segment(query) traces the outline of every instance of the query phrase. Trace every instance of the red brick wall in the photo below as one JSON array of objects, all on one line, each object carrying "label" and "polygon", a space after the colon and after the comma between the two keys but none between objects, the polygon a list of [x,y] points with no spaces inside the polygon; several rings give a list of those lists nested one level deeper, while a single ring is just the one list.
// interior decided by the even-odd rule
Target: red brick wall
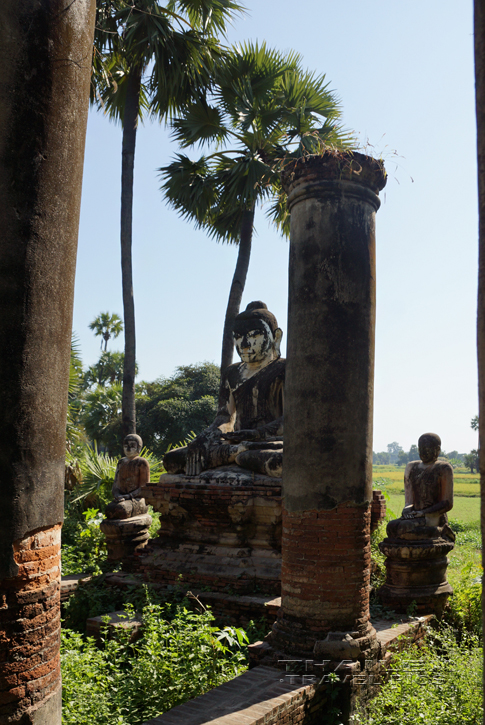
[{"label": "red brick wall", "polygon": [[280,594],[281,528],[281,484],[279,479],[265,484],[257,480],[251,485],[238,486],[221,482],[187,482],[180,476],[162,477],[159,483],[150,482],[141,491],[147,501],[161,514],[157,538],[151,540],[146,548],[134,556],[123,561],[124,570],[139,573],[149,582],[165,586],[180,583],[191,588],[208,588],[212,591],[242,594],[258,593],[276,596]]},{"label": "red brick wall", "polygon": [[373,490],[373,498],[371,506],[371,533],[376,530],[380,522],[384,520],[387,510],[385,498],[381,491]]},{"label": "red brick wall", "polygon": [[282,560],[282,605],[285,620],[297,622],[306,630],[321,635],[329,631],[359,630],[364,635],[368,618],[370,570],[370,505],[364,506],[345,503],[332,510],[309,511],[294,513],[283,511]]},{"label": "red brick wall", "polygon": [[182,480],[178,483],[163,483],[163,475],[159,483],[152,482],[143,487],[142,494],[155,510],[161,513],[160,529],[157,535],[160,543],[167,541],[172,545],[179,541],[185,543],[191,541],[201,544],[216,544],[223,543],[227,546],[250,546],[279,550],[281,533],[281,485],[279,481],[271,485],[234,486],[226,483],[188,483]]},{"label": "red brick wall", "polygon": [[47,529],[38,529],[21,541],[14,542],[14,556],[19,569],[17,577],[0,582],[0,723],[6,723],[15,717],[38,708],[60,685],[60,666],[59,649],[60,627],[60,546],[61,524]]}]

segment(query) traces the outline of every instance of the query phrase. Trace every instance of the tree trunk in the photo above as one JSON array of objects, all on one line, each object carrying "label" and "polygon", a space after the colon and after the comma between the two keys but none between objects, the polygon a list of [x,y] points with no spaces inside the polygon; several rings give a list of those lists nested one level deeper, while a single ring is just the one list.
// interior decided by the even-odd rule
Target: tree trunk
[{"label": "tree trunk", "polygon": [[135,385],[136,350],[135,327],[135,320],[132,267],[132,221],[134,170],[134,162],[141,82],[141,67],[136,67],[131,71],[128,82],[123,124],[122,155],[121,208],[121,227],[120,231],[121,251],[122,285],[124,320],[124,354],[122,408],[122,432],[123,438],[127,435],[136,432]]},{"label": "tree trunk", "polygon": [[[479,390],[479,447],[481,494],[482,566],[485,562],[485,446],[481,444],[485,439],[485,4],[484,0],[475,0],[474,7],[474,34],[475,56],[476,98],[477,142],[478,184],[479,227],[479,269],[477,338],[478,358]],[[482,620],[485,630],[485,591],[482,589]],[[485,724],[485,712],[483,721]]]},{"label": "tree trunk", "polygon": [[1,633],[0,640],[0,722],[61,725],[60,620],[60,539],[64,499],[66,431],[74,282],[95,15],[95,0],[2,0],[0,31],[0,307],[0,550]]},{"label": "tree trunk", "polygon": [[234,346],[233,339],[233,331],[234,321],[239,311],[246,280],[250,258],[254,216],[254,207],[250,210],[246,210],[243,214],[241,225],[241,232],[237,262],[230,290],[224,325],[221,361],[221,376],[227,367],[232,363]]}]

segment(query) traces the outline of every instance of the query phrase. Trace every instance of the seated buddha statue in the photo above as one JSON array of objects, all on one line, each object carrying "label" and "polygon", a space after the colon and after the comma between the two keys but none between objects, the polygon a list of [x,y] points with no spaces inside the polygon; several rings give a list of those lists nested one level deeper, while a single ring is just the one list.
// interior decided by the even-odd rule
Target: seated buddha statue
[{"label": "seated buddha statue", "polygon": [[417,540],[443,538],[454,542],[455,536],[448,524],[447,513],[453,506],[453,468],[447,461],[437,461],[441,448],[441,439],[437,434],[427,433],[419,437],[418,445],[420,460],[407,463],[404,476],[405,504],[401,518],[390,522],[387,527],[388,537],[409,540]]},{"label": "seated buddha statue", "polygon": [[125,455],[118,463],[112,488],[113,501],[106,507],[105,516],[109,519],[126,519],[148,513],[148,508],[144,500],[141,496],[141,487],[150,481],[150,471],[148,462],[139,455],[143,446],[142,438],[135,434],[129,434],[124,438],[123,447]]},{"label": "seated buddha statue", "polygon": [[164,456],[164,465],[167,473],[184,473],[195,476],[206,470],[232,464],[262,474],[274,477],[281,477],[283,448],[283,413],[285,362],[280,356],[281,331],[274,316],[261,301],[250,302],[245,310],[236,317],[233,332],[235,347],[242,361],[231,365],[223,373],[219,396],[218,410],[215,420],[186,447],[174,449]]}]

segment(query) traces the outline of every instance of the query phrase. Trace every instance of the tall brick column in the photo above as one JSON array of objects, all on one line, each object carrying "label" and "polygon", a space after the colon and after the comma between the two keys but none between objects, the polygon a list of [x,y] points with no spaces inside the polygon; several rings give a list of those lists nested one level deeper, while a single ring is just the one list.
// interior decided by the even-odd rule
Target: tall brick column
[{"label": "tall brick column", "polygon": [[275,647],[288,653],[310,655],[336,660],[357,658],[372,650],[376,632],[369,626],[370,539],[375,307],[375,214],[380,204],[377,194],[387,183],[382,163],[361,154],[328,153],[322,157],[302,158],[287,169],[283,178],[291,211],[287,367],[285,389],[285,445],[283,478],[282,609],[272,637]]},{"label": "tall brick column", "polygon": [[61,690],[59,659],[60,532],[63,514],[65,435],[74,278],[95,12],[95,0],[3,0],[0,30],[0,334],[0,724],[61,725]]}]

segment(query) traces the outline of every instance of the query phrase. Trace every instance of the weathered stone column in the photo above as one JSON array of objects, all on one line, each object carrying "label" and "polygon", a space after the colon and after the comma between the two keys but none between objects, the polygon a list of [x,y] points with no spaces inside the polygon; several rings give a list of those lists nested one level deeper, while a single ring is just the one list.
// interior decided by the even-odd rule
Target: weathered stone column
[{"label": "weathered stone column", "polygon": [[380,204],[377,194],[387,182],[382,163],[358,153],[328,153],[321,157],[302,158],[286,169],[283,178],[291,211],[287,367],[285,389],[285,445],[283,475],[282,610],[272,636],[273,645],[286,653],[338,660],[357,658],[372,650],[376,632],[369,626],[370,529],[371,503],[375,301],[375,214]]},{"label": "weathered stone column", "polygon": [[60,527],[62,522],[66,415],[74,278],[95,11],[95,0],[3,0],[0,30],[0,264],[0,540],[0,722],[40,725],[61,725],[61,698],[59,656]]}]

